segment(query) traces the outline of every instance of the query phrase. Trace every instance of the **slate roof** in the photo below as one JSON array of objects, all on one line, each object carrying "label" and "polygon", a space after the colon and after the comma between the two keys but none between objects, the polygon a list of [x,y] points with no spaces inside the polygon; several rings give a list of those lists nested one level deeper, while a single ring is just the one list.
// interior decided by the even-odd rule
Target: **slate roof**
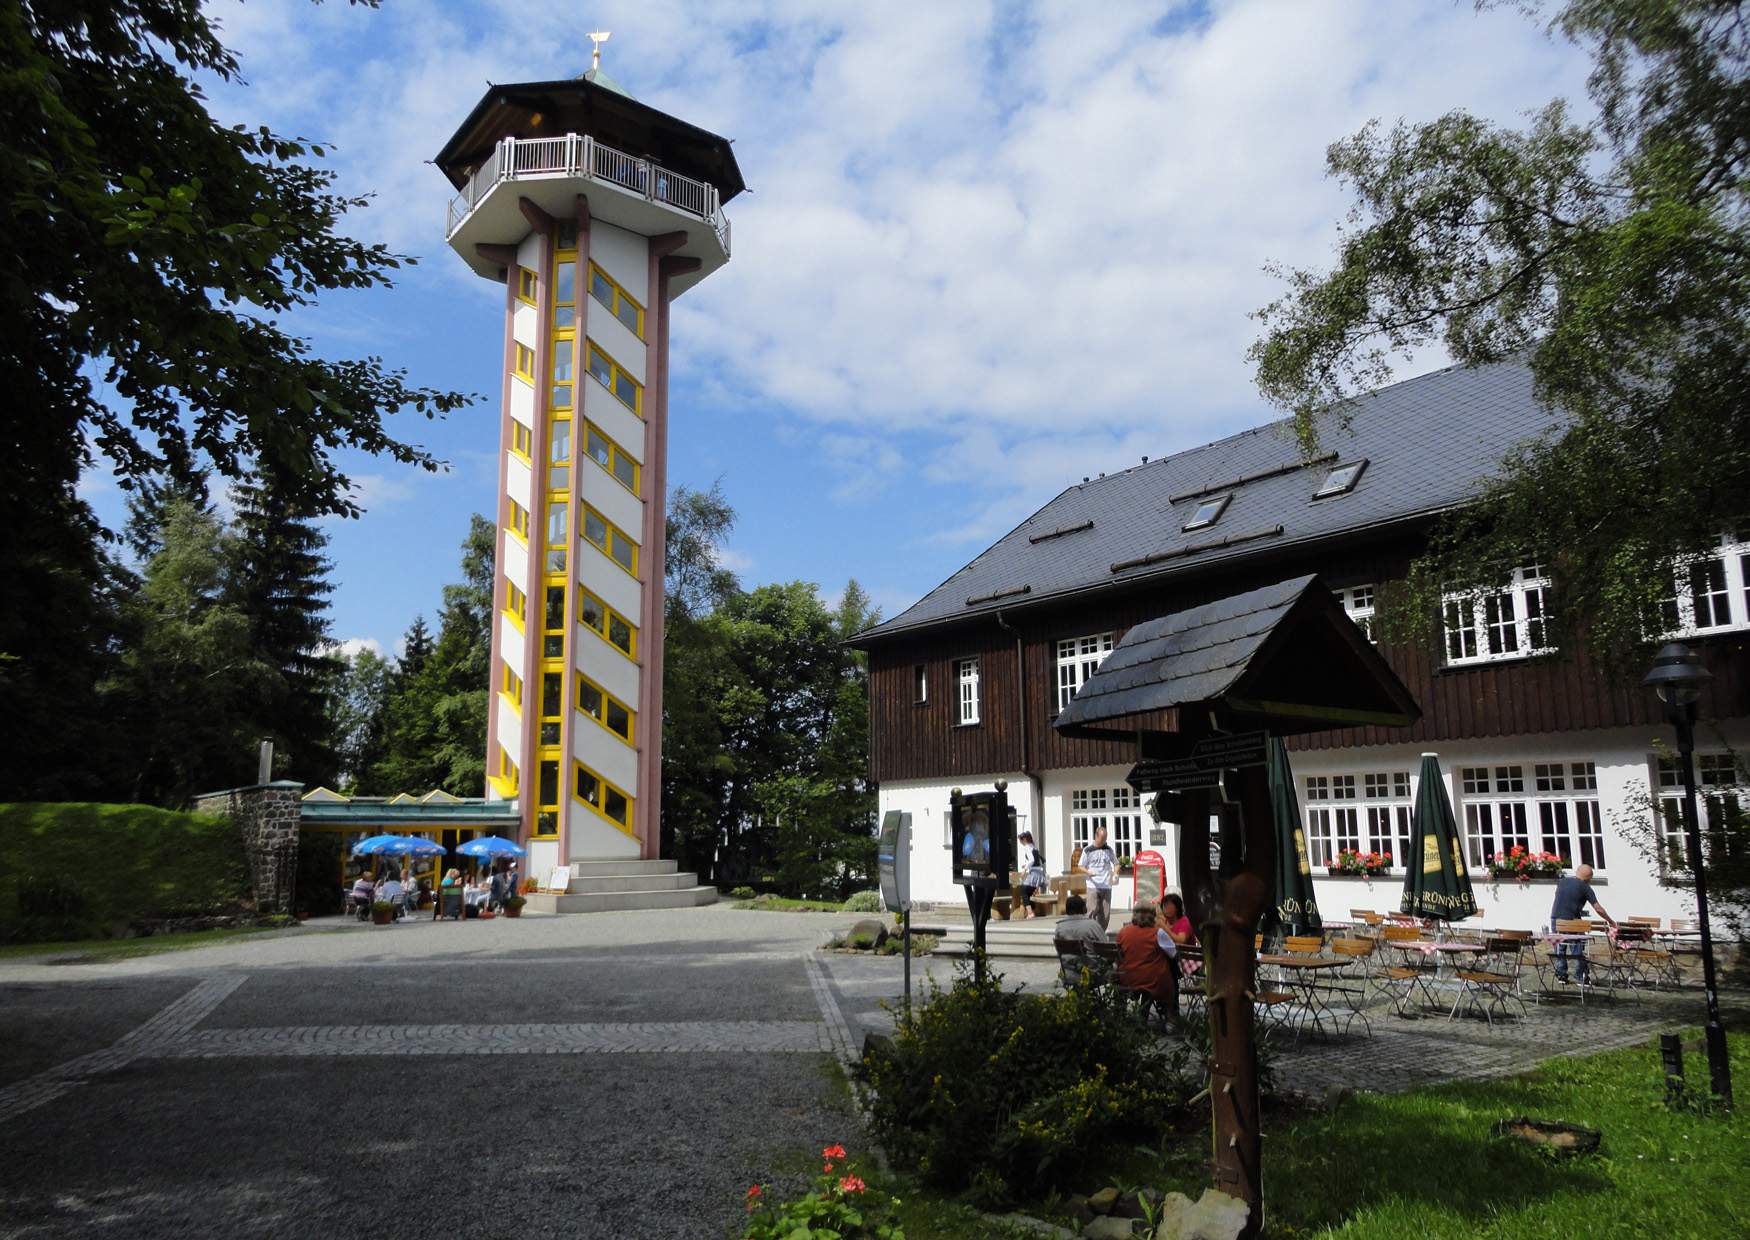
[{"label": "slate roof", "polygon": [[[1561,418],[1536,403],[1528,367],[1513,363],[1447,368],[1356,398],[1328,417],[1319,450],[1337,459],[1303,468],[1286,419],[1068,488],[909,609],[853,638],[855,644],[1103,587],[1153,580],[1384,524],[1427,516],[1466,501],[1497,469],[1505,451],[1530,438],[1559,429]],[[1199,502],[1191,493],[1265,473],[1231,488],[1232,499],[1213,526],[1188,532],[1182,529]],[[1332,466],[1365,458],[1369,462],[1352,492],[1318,501],[1312,498]]]},{"label": "slate roof", "polygon": [[1213,700],[1233,688],[1264,641],[1315,577],[1306,575],[1138,624],[1132,628],[1059,714],[1053,725],[1060,729],[1142,712]]}]

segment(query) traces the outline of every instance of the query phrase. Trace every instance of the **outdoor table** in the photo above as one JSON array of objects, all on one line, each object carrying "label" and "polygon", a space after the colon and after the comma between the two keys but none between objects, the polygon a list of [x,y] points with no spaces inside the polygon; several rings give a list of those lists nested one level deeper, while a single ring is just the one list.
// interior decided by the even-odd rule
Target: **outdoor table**
[{"label": "outdoor table", "polygon": [[1323,1033],[1321,1014],[1330,1014],[1335,1026],[1337,1016],[1324,1001],[1319,992],[1318,973],[1325,970],[1344,968],[1352,962],[1347,958],[1298,955],[1261,955],[1258,959],[1260,964],[1274,965],[1285,972],[1281,979],[1300,999],[1316,1033]]}]

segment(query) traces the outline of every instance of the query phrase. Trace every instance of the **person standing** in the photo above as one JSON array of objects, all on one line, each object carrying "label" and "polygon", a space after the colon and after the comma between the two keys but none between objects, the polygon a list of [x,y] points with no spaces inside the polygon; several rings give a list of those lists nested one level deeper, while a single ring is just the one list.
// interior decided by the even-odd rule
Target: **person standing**
[{"label": "person standing", "polygon": [[1117,872],[1117,857],[1107,842],[1107,828],[1103,825],[1096,827],[1092,844],[1082,852],[1081,865],[1087,871],[1090,909],[1089,915],[1105,930],[1109,924],[1113,886]]},{"label": "person standing", "polygon": [[[1594,872],[1590,865],[1582,863],[1572,874],[1557,880],[1551,915],[1551,931],[1559,934],[1560,921],[1580,918],[1587,904],[1614,930],[1616,923],[1598,901],[1590,882]],[[1588,984],[1589,974],[1585,941],[1562,941],[1557,944],[1555,975],[1558,981],[1568,982],[1568,960],[1573,960],[1574,980],[1581,985]]]},{"label": "person standing", "polygon": [[1047,886],[1046,870],[1043,854],[1037,847],[1030,831],[1023,831],[1019,837],[1019,869],[1023,876],[1020,890],[1023,919],[1033,918],[1038,916],[1031,903],[1033,896]]}]

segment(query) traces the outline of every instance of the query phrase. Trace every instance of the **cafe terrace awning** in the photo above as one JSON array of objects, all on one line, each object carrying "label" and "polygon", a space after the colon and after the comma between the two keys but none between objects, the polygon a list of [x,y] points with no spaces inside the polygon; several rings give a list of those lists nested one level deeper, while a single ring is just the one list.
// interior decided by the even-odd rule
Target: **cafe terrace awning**
[{"label": "cafe terrace awning", "polygon": [[1058,716],[1054,727],[1066,736],[1135,740],[1140,734],[1263,731],[1280,735],[1362,725],[1406,726],[1419,719],[1421,711],[1399,678],[1316,575],[1298,577],[1149,621],[1132,628]]}]

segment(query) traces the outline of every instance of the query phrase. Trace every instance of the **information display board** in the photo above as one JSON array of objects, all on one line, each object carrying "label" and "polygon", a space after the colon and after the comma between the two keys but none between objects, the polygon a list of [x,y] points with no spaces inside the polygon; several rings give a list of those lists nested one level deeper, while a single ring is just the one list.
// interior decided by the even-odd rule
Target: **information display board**
[{"label": "information display board", "polygon": [[1016,852],[1016,814],[1008,805],[1005,789],[1000,787],[994,792],[962,794],[956,789],[950,801],[953,881],[959,884],[999,890],[1008,890]]},{"label": "information display board", "polygon": [[911,814],[891,809],[884,815],[878,839],[878,861],[880,892],[886,909],[890,912],[909,912],[911,905],[909,890],[909,866],[911,847]]}]

